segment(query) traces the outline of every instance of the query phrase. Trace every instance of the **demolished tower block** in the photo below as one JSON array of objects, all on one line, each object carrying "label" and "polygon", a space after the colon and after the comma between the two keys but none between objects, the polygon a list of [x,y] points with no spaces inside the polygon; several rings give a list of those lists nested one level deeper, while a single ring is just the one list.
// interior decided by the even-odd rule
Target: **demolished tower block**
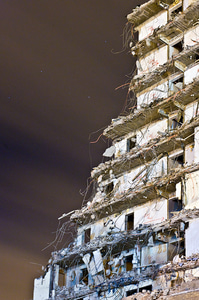
[{"label": "demolished tower block", "polygon": [[[185,286],[188,281],[195,282],[199,274],[199,122],[199,1],[187,0],[151,0],[133,10],[127,17],[132,32],[138,31],[138,42],[134,45],[130,43],[131,53],[137,57],[137,74],[132,78],[129,88],[135,95],[134,106],[126,116],[119,116],[104,131],[104,135],[112,140],[112,146],[103,154],[114,157],[93,169],[91,175],[97,187],[95,195],[89,203],[71,215],[71,221],[77,224],[77,236],[72,246],[54,252],[43,277],[35,280],[34,289],[34,300],[58,299],[80,299],[84,300],[105,299],[122,299],[147,289],[150,297],[156,289],[156,298],[165,296],[180,284]],[[192,285],[188,299],[198,299],[198,290]],[[169,299],[184,299],[175,297],[184,292],[175,290],[177,294],[169,295]]]}]

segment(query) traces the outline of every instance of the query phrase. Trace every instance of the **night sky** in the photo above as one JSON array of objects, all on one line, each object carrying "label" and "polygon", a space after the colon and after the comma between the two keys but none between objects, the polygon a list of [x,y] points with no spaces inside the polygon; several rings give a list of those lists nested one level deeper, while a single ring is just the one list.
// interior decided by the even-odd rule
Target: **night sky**
[{"label": "night sky", "polygon": [[[5,0],[1,2],[0,17],[0,71],[0,102],[0,197],[1,209],[0,224],[1,228],[0,241],[1,264],[0,299],[11,300],[32,300],[33,279],[42,275],[41,267],[47,265],[50,253],[54,250],[53,246],[43,249],[53,241],[58,224],[58,217],[71,210],[80,208],[83,199],[79,192],[85,190],[91,169],[102,161],[102,154],[109,142],[101,137],[97,143],[89,143],[97,140],[103,128],[110,124],[112,118],[116,118],[121,113],[126,101],[127,88],[115,89],[130,81],[134,63],[128,49],[123,51],[122,34],[126,21],[126,15],[131,12],[138,2],[130,0]],[[67,243],[69,237],[65,235],[63,241]]]}]

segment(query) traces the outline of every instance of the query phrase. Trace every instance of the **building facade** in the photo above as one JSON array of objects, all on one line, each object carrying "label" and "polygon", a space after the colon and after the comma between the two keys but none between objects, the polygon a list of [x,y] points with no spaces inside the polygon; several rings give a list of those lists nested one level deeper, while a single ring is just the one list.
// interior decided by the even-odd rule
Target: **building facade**
[{"label": "building facade", "polygon": [[[187,0],[152,0],[134,9],[127,17],[132,38],[130,45],[132,55],[136,57],[137,70],[129,85],[129,92],[132,96],[132,106],[127,115],[113,119],[111,125],[104,130],[104,136],[112,140],[112,146],[102,154],[110,159],[94,168],[90,174],[97,190],[91,200],[79,210],[72,213],[70,219],[77,224],[77,237],[71,245],[53,253],[42,278],[35,279],[33,300],[66,299],[92,300],[99,299],[122,299],[136,294],[143,299],[168,299],[185,299],[189,289],[189,299],[197,299],[198,293],[196,281],[199,276],[199,241],[198,237],[199,225],[199,95],[199,1]],[[185,289],[173,294],[171,290],[184,285]],[[134,43],[133,38],[134,32],[138,32],[138,42]],[[191,288],[185,285],[192,282]],[[149,292],[142,296],[144,290]]]}]

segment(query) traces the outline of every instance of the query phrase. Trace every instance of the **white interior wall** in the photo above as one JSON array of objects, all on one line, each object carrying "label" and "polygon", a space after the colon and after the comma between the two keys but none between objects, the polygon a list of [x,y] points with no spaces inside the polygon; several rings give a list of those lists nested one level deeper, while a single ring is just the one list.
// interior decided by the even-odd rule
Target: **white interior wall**
[{"label": "white interior wall", "polygon": [[194,2],[198,1],[196,0],[183,0],[183,11],[190,5]]},{"label": "white interior wall", "polygon": [[156,246],[150,247],[143,247],[141,251],[141,265],[144,266],[151,264],[155,261],[155,263],[159,264],[167,262],[168,252],[168,244],[161,244]]},{"label": "white interior wall", "polygon": [[145,204],[141,206],[135,207],[134,214],[134,225],[135,229],[140,224],[156,224],[162,222],[167,219],[167,213],[168,215],[167,208],[167,200],[165,199],[161,199],[163,200],[156,200],[148,202]]},{"label": "white interior wall", "polygon": [[191,46],[196,45],[199,41],[199,25],[195,26],[195,27],[188,30],[184,34],[184,48],[186,48],[186,46]]},{"label": "white interior wall", "polygon": [[45,300],[49,298],[50,289],[50,285],[51,269],[49,269],[47,273],[46,272],[44,279],[43,277],[37,278],[34,281],[34,287],[33,300]]},{"label": "white interior wall", "polygon": [[155,87],[149,91],[138,96],[137,99],[137,109],[140,109],[142,105],[148,105],[156,99],[163,98],[167,98],[168,94],[168,81],[167,81],[163,83],[162,84]]},{"label": "white interior wall", "polygon": [[187,230],[186,228],[185,235],[185,242],[186,256],[188,257],[194,254],[198,254],[199,252],[199,240],[198,236],[199,226],[199,219],[196,219],[189,222],[189,226]]},{"label": "white interior wall", "polygon": [[194,157],[195,153],[194,149],[194,145],[186,145],[185,148],[185,163],[186,165],[190,165],[194,163]]},{"label": "white interior wall", "polygon": [[199,205],[199,171],[196,171],[185,175],[185,198],[186,208],[192,208]]},{"label": "white interior wall", "polygon": [[162,11],[157,15],[156,15],[145,22],[141,24],[142,25],[138,28],[139,34],[139,41],[140,41],[153,34],[154,29],[155,29],[166,24],[167,22],[167,11]]},{"label": "white interior wall", "polygon": [[[134,169],[127,173],[122,174],[118,179],[115,188],[115,195],[116,197],[122,194],[128,190],[131,189],[133,189],[143,183],[141,179],[142,177],[146,175],[146,170],[144,170],[145,166],[143,165]],[[137,178],[138,173],[142,171],[143,169],[143,171]]]},{"label": "white interior wall", "polygon": [[195,163],[199,163],[199,127],[195,127],[194,130],[195,135],[194,136],[194,161]]},{"label": "white interior wall", "polygon": [[189,84],[194,81],[194,79],[198,77],[199,75],[199,63],[195,65],[188,69],[184,72],[184,83],[185,85]]},{"label": "white interior wall", "polygon": [[[193,102],[187,105],[184,112],[184,120],[185,122],[189,121],[196,116],[197,104],[196,100],[195,102]],[[199,106],[198,108],[197,115],[199,112]]]},{"label": "white interior wall", "polygon": [[147,180],[153,180],[151,179],[161,177],[167,174],[167,156],[164,157],[162,157],[157,163],[155,159],[154,161],[154,165],[153,162],[149,168],[148,167],[147,176]]},{"label": "white interior wall", "polygon": [[123,154],[127,151],[127,140],[125,137],[124,139],[120,141],[115,143],[114,145],[116,149],[115,156],[116,157],[118,157]]},{"label": "white interior wall", "polygon": [[167,131],[167,120],[166,118],[164,119],[159,121],[151,124],[148,124],[144,127],[138,131],[137,132],[137,143],[140,147],[141,146],[147,143],[151,140],[157,137],[158,135],[158,131],[161,132],[165,132],[166,129]]},{"label": "white interior wall", "polygon": [[141,67],[141,69],[138,69],[138,75],[143,74],[145,73],[154,71],[159,65],[162,65],[167,62],[168,57],[168,53],[167,52],[168,46],[166,45],[158,49],[156,49],[149,54],[139,60]]}]

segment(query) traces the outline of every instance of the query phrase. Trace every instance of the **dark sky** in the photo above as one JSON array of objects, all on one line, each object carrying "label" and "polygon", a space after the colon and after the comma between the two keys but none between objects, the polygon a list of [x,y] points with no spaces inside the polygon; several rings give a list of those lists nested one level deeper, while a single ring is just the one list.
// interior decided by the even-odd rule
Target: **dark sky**
[{"label": "dark sky", "polygon": [[[0,273],[0,299],[13,300],[32,300],[33,279],[42,275],[41,265],[46,265],[53,247],[41,250],[54,240],[59,216],[70,211],[81,207],[82,197],[79,191],[83,191],[86,187],[91,168],[102,162],[102,154],[107,145],[101,138],[98,143],[90,144],[103,132],[98,130],[108,125],[112,119],[119,115],[125,103],[127,89],[114,89],[130,80],[128,76],[133,70],[133,59],[127,50],[118,54],[113,54],[122,50],[122,32],[126,22],[126,16],[138,2],[129,0],[5,0],[1,2],[0,17],[0,88],[0,193],[1,209],[0,224],[1,228],[0,241],[1,264]],[[89,134],[99,131],[92,135],[89,142]],[[66,235],[63,240],[67,242]]]}]

